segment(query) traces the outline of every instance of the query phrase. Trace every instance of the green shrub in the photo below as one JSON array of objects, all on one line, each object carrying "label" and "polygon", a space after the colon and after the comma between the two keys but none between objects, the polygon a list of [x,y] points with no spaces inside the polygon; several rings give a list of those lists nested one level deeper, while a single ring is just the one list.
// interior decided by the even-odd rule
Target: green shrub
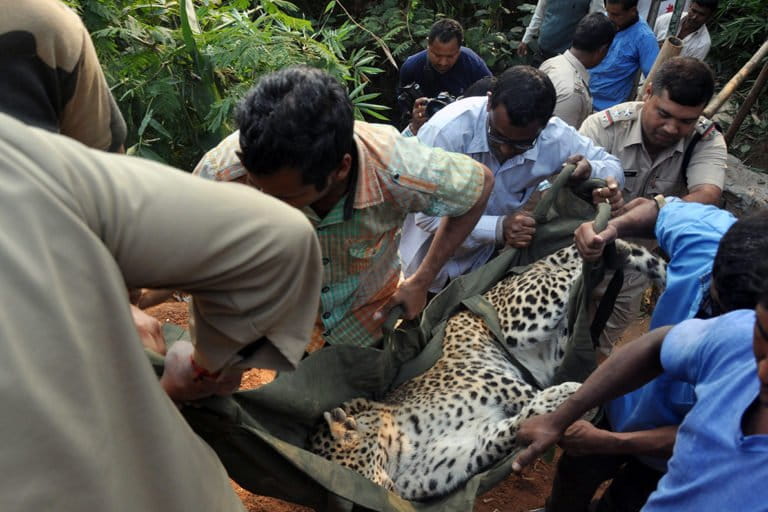
[{"label": "green shrub", "polygon": [[[384,0],[371,6],[360,20],[360,24],[383,40],[401,63],[410,55],[425,48],[427,36],[431,25],[440,17],[451,17],[460,22],[465,30],[465,45],[479,54],[496,75],[513,65],[521,63],[515,52],[535,5],[521,3],[515,7],[506,7],[510,3],[499,0],[473,0],[461,2],[452,2],[445,0],[428,1],[410,0]],[[367,32],[360,31],[351,42],[356,46],[372,46],[373,41]],[[380,54],[379,66],[384,64],[384,57]]]},{"label": "green shrub", "polygon": [[109,82],[128,125],[129,137],[127,143],[130,153],[158,160],[189,170],[206,151],[232,130],[232,113],[238,101],[259,76],[294,64],[304,64],[325,69],[349,86],[358,118],[365,116],[380,117],[384,107],[370,103],[377,95],[364,92],[372,76],[382,71],[370,64],[375,55],[364,49],[347,52],[343,43],[358,29],[349,24],[315,30],[311,22],[296,15],[294,5],[284,0],[261,0],[255,8],[246,0],[229,1],[155,0],[151,3],[125,0],[70,0],[69,4],[79,11],[90,31]]},{"label": "green shrub", "polygon": [[[708,59],[718,79],[718,89],[722,87],[752,56],[768,37],[768,19],[766,15],[765,0],[726,0],[721,2],[715,20],[715,26],[711,27],[712,46]],[[746,162],[768,169],[768,159],[765,154],[768,147],[765,134],[768,130],[768,95],[764,90],[752,108],[729,147],[729,151]],[[740,106],[753,84],[761,66],[760,65],[733,95],[733,104]],[[726,122],[724,128],[729,128]]]}]

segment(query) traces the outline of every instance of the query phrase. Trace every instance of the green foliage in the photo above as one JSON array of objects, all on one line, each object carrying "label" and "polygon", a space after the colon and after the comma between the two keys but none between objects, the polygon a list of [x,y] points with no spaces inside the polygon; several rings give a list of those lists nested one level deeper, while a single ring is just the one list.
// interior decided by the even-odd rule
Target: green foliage
[{"label": "green foliage", "polygon": [[254,8],[249,0],[223,2],[219,0],[155,0],[151,3],[132,0],[69,0],[69,4],[79,11],[90,31],[106,74],[129,127],[129,152],[169,163],[184,169],[191,169],[202,154],[232,130],[232,115],[237,102],[261,75],[292,65],[304,64],[324,69],[349,86],[358,119],[366,115],[381,119],[384,107],[374,103],[377,94],[365,92],[371,76],[382,71],[372,64],[374,54],[363,48],[348,53],[343,43],[358,29],[348,24],[315,30],[311,22],[297,15],[295,6],[285,0],[261,0]]},{"label": "green foliage", "polygon": [[[766,15],[765,0],[727,0],[721,2],[716,17],[716,26],[711,30],[712,40],[712,48],[708,58],[718,79],[718,86],[722,87],[751,57],[768,37],[768,19]],[[729,151],[738,157],[759,166],[768,167],[768,158],[764,157],[768,146],[765,135],[768,131],[768,96],[764,89],[730,145]],[[733,104],[740,105],[748,93],[761,66],[757,67],[750,80],[746,80],[733,96]],[[726,122],[724,128],[729,127]]]},{"label": "green foliage", "polygon": [[[445,0],[424,1],[416,0],[384,0],[370,6],[359,22],[368,30],[358,32],[351,42],[354,47],[372,46],[372,39],[367,31],[376,34],[386,43],[392,54],[401,62],[410,55],[424,49],[431,24],[441,17],[450,17],[458,20],[465,29],[465,45],[479,54],[493,71],[498,74],[512,65],[521,63],[515,51],[534,6],[530,4],[521,4],[514,7],[508,7],[509,2],[498,0],[471,0],[462,2]],[[377,64],[384,65],[383,54]]]}]

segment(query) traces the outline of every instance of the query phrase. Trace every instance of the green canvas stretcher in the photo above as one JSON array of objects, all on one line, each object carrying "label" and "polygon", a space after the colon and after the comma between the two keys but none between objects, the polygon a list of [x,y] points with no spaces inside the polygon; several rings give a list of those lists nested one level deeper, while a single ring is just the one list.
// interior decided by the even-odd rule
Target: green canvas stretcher
[{"label": "green canvas stretcher", "polygon": [[[513,453],[481,473],[474,476],[460,488],[446,496],[424,502],[407,501],[364,478],[356,472],[315,455],[306,449],[309,438],[321,420],[323,413],[354,397],[381,398],[392,388],[431,367],[441,353],[442,335],[446,320],[452,313],[494,285],[509,272],[522,272],[528,264],[571,243],[574,229],[584,221],[594,219],[596,210],[589,201],[592,188],[605,185],[601,180],[591,180],[574,190],[565,185],[571,170],[562,171],[536,209],[537,229],[533,245],[526,250],[508,250],[474,272],[456,279],[427,305],[420,326],[386,331],[382,349],[342,346],[327,347],[304,359],[296,371],[281,373],[273,382],[253,390],[238,392],[229,397],[214,397],[184,407],[182,411],[189,424],[217,453],[232,478],[242,487],[256,494],[275,497],[323,511],[422,511],[447,512],[472,510],[476,497],[492,488],[510,474]],[[581,310],[571,315],[572,337],[557,381],[583,380],[595,366],[594,348],[585,311],[583,285],[571,300]],[[179,327],[166,325],[166,339],[171,342],[187,335]],[[603,273],[599,267],[585,280],[588,289]],[[152,361],[160,372],[162,360],[156,354]]]}]

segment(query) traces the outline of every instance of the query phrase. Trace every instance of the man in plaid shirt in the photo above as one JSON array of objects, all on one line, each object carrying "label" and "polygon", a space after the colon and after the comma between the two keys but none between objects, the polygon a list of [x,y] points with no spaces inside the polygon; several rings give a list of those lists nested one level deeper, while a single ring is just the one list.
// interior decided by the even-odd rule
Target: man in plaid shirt
[{"label": "man in plaid shirt", "polygon": [[[315,227],[321,246],[324,272],[319,316],[313,345],[320,341],[331,344],[375,345],[381,337],[381,327],[390,309],[401,304],[407,318],[414,318],[425,305],[428,287],[447,260],[468,235],[483,212],[493,185],[493,176],[485,166],[464,155],[424,146],[415,138],[402,137],[392,126],[354,121],[351,102],[344,87],[327,73],[307,67],[291,67],[264,77],[242,102],[238,117],[239,130],[228,137],[202,159],[194,174],[220,181],[242,181],[302,210]],[[406,215],[416,211],[445,219],[418,271],[400,283],[399,241],[401,228]]]}]

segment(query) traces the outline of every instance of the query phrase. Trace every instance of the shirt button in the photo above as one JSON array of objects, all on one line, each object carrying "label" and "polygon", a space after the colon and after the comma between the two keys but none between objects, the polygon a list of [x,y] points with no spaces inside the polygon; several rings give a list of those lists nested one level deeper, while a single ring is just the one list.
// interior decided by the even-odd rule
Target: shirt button
[{"label": "shirt button", "polygon": [[321,291],[322,293],[326,293],[330,291],[330,288],[328,286],[324,286]]},{"label": "shirt button", "polygon": [[325,331],[322,334],[322,336],[326,337],[330,335],[331,334],[331,330],[330,329]]},{"label": "shirt button", "polygon": [[396,173],[396,174],[393,175],[393,179],[396,180],[398,180],[400,176],[400,175]]},{"label": "shirt button", "polygon": [[329,312],[324,312],[322,316],[323,319],[327,319],[331,317],[331,313]]},{"label": "shirt button", "polygon": [[322,258],[322,264],[324,265],[328,265],[330,263],[330,259],[328,258]]}]

